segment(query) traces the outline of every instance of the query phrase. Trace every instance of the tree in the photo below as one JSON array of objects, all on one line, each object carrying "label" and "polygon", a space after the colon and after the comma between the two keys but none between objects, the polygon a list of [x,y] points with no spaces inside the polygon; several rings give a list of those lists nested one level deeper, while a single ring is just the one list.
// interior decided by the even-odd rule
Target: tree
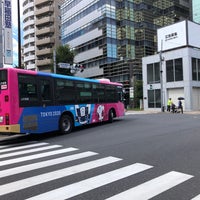
[{"label": "tree", "polygon": [[134,108],[139,108],[140,106],[140,99],[143,99],[143,81],[141,80],[135,80],[134,85]]},{"label": "tree", "polygon": [[[75,54],[73,50],[70,49],[69,45],[64,45],[66,46],[61,46],[57,47],[56,52],[56,64],[61,63],[68,63],[72,65],[73,63],[74,58]],[[59,68],[57,64],[56,68],[56,72],[59,74],[70,75],[72,76],[73,75],[70,71],[70,69],[67,69]]]}]

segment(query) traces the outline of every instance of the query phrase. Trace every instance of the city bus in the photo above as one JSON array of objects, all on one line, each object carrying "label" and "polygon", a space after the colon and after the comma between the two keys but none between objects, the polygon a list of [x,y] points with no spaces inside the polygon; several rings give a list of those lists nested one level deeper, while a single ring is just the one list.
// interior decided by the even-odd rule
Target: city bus
[{"label": "city bus", "polygon": [[111,82],[107,79],[98,80],[57,74],[12,68],[2,68],[0,71],[0,133],[38,134],[48,132],[58,131],[63,134],[69,134],[75,127],[95,123],[107,121],[112,122],[114,118],[120,117],[124,116],[123,87],[120,83]]}]

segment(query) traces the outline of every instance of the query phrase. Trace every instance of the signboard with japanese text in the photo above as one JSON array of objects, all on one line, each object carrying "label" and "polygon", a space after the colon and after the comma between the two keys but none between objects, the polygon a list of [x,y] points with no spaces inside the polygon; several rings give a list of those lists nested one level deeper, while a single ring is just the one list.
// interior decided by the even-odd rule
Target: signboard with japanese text
[{"label": "signboard with japanese text", "polygon": [[13,51],[12,34],[12,21],[11,4],[11,0],[4,0],[4,24],[3,22],[4,30],[4,64],[12,64],[13,62]]},{"label": "signboard with japanese text", "polygon": [[199,38],[200,32],[200,24],[195,23],[188,20],[185,20],[180,22],[161,28],[160,27],[157,31],[157,41],[158,47],[157,45],[158,51],[158,52],[172,49],[181,47],[188,46],[198,48],[200,48],[200,42]]},{"label": "signboard with japanese text", "polygon": [[187,44],[186,26],[186,21],[184,21],[164,27],[157,30],[157,42],[158,46],[157,47],[159,52],[184,46]]}]

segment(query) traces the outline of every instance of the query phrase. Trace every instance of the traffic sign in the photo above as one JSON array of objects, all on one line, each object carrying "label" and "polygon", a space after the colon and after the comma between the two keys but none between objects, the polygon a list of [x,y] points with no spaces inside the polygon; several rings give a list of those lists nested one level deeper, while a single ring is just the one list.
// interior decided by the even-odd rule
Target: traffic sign
[{"label": "traffic sign", "polygon": [[73,67],[68,63],[58,63],[59,68],[71,69]]}]

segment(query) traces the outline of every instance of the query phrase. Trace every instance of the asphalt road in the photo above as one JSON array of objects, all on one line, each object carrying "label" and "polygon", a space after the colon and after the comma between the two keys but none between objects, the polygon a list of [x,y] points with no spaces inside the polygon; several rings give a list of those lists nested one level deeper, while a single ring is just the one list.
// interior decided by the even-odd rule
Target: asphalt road
[{"label": "asphalt road", "polygon": [[[29,198],[35,196],[35,199],[51,199],[94,200],[101,200],[105,199],[114,200],[141,200],[145,199],[166,200],[198,200],[200,192],[200,118],[200,114],[178,114],[164,113],[142,114],[132,114],[130,113],[123,118],[116,120],[111,124],[107,123],[95,126],[91,126],[77,129],[72,133],[68,135],[59,135],[59,133],[45,134],[42,136],[35,136],[13,137],[10,139],[5,138],[0,140],[0,200],[20,200]],[[69,157],[71,157],[83,154],[86,156],[78,158],[68,161]]]}]

